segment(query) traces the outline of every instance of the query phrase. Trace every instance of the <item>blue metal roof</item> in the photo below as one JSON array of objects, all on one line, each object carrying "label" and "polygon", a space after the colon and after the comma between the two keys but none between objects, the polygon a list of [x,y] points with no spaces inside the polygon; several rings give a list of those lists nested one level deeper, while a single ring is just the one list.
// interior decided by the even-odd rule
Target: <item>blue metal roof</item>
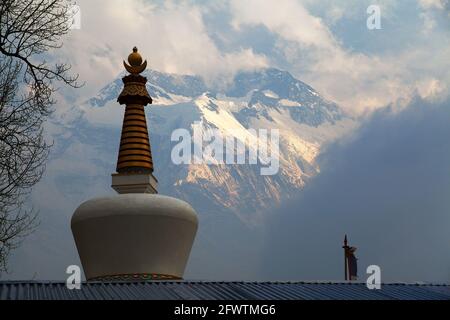
[{"label": "blue metal roof", "polygon": [[142,300],[243,300],[365,300],[450,300],[450,285],[414,284],[383,284],[380,290],[369,290],[364,283],[308,282],[217,282],[163,281],[131,282],[93,282],[83,283],[80,290],[69,290],[63,282],[5,281],[0,283],[0,300],[133,300],[137,299]]}]

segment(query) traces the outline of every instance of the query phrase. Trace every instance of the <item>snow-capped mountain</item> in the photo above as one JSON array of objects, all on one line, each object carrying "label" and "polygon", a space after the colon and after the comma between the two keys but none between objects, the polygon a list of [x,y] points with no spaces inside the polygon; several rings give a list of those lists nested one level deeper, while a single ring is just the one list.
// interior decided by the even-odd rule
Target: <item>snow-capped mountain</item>
[{"label": "snow-capped mountain", "polygon": [[[189,201],[202,213],[232,211],[245,223],[255,223],[262,208],[280,201],[302,187],[318,170],[315,160],[323,144],[335,138],[351,125],[351,120],[343,114],[337,105],[322,98],[313,88],[294,78],[287,72],[274,69],[260,71],[239,73],[226,90],[220,90],[205,84],[200,77],[172,75],[150,70],[144,74],[148,79],[147,88],[154,101],[147,109],[148,124],[155,165],[155,174],[159,180],[161,193],[174,195]],[[77,160],[77,166],[82,165],[89,167],[92,171],[105,173],[104,182],[114,170],[124,108],[115,102],[123,86],[120,76],[104,88],[97,95],[79,106],[74,106],[70,112],[53,124],[61,127],[54,138],[56,143],[53,155],[54,162],[74,161],[71,153],[76,146],[84,149],[83,156],[89,158]],[[239,138],[250,148],[255,147],[244,140],[246,136],[252,136],[250,129],[280,129],[280,168],[278,174],[271,176],[261,176],[260,165],[241,164],[237,165],[220,164],[216,165],[204,164],[174,165],[170,157],[175,142],[171,142],[171,134],[175,129],[184,128],[192,132],[195,122],[205,130],[213,128],[220,130],[224,138],[232,129],[240,129],[244,136]],[[74,170],[73,180],[80,180],[80,170]],[[93,154],[86,154],[91,149]]]},{"label": "snow-capped mountain", "polygon": [[[266,69],[261,71],[238,73],[228,87],[222,90],[206,85],[200,77],[168,74],[150,70],[143,74],[148,78],[147,88],[153,99],[153,105],[146,108],[155,165],[155,174],[159,180],[161,193],[174,195],[190,202],[200,213],[221,212],[233,212],[246,224],[258,222],[259,212],[270,204],[278,202],[304,186],[308,179],[319,171],[315,161],[322,144],[339,136],[350,125],[351,120],[345,116],[337,105],[324,99],[311,87],[293,77],[287,72],[274,69]],[[170,158],[172,148],[177,143],[171,141],[171,134],[175,129],[184,128],[192,133],[195,122],[205,130],[218,128],[224,139],[233,129],[240,129],[242,136],[236,138],[247,144],[247,148],[253,148],[251,129],[280,129],[280,168],[277,175],[263,176],[259,173],[261,165],[239,164],[201,164],[175,165]],[[119,106],[116,100],[123,86],[119,76],[115,81],[103,88],[98,95],[88,100],[80,106],[75,106],[72,110],[78,116],[63,124],[74,129],[69,139],[64,139],[64,146],[80,143],[96,150],[89,162],[101,166],[102,172],[113,172],[123,113],[123,106]],[[64,157],[64,152],[54,157]]]},{"label": "snow-capped mountain", "polygon": [[[148,78],[148,90],[153,99],[153,105],[147,106],[146,111],[156,176],[159,181],[158,191],[163,194],[176,196],[189,202],[199,213],[200,225],[186,274],[187,278],[217,279],[217,273],[223,278],[236,279],[234,273],[223,260],[223,252],[227,252],[227,257],[248,257],[248,249],[242,243],[255,243],[256,231],[261,225],[261,215],[264,210],[299,191],[319,170],[316,159],[325,144],[335,139],[354,126],[354,121],[345,115],[337,105],[325,99],[311,87],[293,77],[287,72],[274,69],[239,73],[225,88],[206,84],[200,77],[168,74],[150,70],[143,74]],[[115,102],[123,86],[120,75],[95,96],[63,113],[57,113],[48,124],[47,131],[54,143],[44,178],[33,190],[32,204],[40,210],[41,225],[35,233],[28,238],[18,253],[22,265],[33,262],[40,278],[64,278],[66,265],[79,263],[70,230],[70,218],[76,208],[86,199],[116,193],[110,188],[111,174],[115,171],[124,107]],[[204,130],[217,129],[223,138],[230,135],[230,130],[239,129],[240,134],[236,138],[252,149],[261,141],[251,130],[266,129],[278,129],[280,134],[279,155],[279,172],[274,175],[261,175],[261,164],[191,164],[175,165],[171,159],[171,152],[176,142],[171,141],[171,134],[176,129],[183,128],[192,133],[196,125]],[[253,279],[255,272],[249,259],[248,263],[239,262],[239,273],[244,278]],[[17,267],[14,277],[26,278],[28,274]],[[200,275],[190,271],[202,270]],[[38,269],[45,265],[46,269]]]}]

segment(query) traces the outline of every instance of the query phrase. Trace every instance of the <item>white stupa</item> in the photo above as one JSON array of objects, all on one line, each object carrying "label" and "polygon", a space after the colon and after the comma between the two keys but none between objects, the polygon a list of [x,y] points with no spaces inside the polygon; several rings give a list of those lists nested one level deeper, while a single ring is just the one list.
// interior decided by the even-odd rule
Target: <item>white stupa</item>
[{"label": "white stupa", "polygon": [[147,104],[151,104],[152,100],[145,86],[147,79],[139,74],[146,69],[147,62],[142,63],[142,58],[135,47],[128,58],[129,64],[123,63],[129,74],[123,78],[124,88],[118,99],[119,104],[126,104],[117,165],[117,173],[112,174],[112,187],[120,194],[112,197],[95,198],[85,202],[78,207],[72,217],[71,224],[72,231],[85,274],[87,280],[168,279],[182,279],[198,226],[197,214],[189,204],[181,200],[157,194],[157,180],[153,175],[153,164],[144,108]]}]

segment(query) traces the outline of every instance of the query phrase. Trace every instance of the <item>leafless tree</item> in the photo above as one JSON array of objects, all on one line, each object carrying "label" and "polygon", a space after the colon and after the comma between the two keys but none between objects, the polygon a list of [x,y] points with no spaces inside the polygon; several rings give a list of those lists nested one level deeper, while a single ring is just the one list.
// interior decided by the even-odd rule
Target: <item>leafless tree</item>
[{"label": "leafless tree", "polygon": [[44,138],[43,125],[48,116],[52,113],[55,102],[52,97],[58,83],[78,88],[77,77],[69,74],[70,66],[66,64],[48,64],[43,57],[62,46],[62,37],[69,32],[71,17],[75,13],[71,10],[72,2],[67,0],[1,0],[0,5],[0,273],[7,270],[7,261],[11,250],[17,247],[21,242],[36,226],[36,211],[28,205],[27,201],[32,187],[39,181],[43,173],[50,146]]}]

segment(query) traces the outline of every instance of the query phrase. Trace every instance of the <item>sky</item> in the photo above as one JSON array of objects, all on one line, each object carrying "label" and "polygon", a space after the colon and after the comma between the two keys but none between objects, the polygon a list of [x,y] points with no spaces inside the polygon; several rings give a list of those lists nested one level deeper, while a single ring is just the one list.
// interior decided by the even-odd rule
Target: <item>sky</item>
[{"label": "sky", "polygon": [[[294,76],[311,85],[328,98],[340,104],[346,111],[357,116],[369,113],[390,103],[408,100],[417,93],[423,97],[448,94],[450,79],[450,5],[448,0],[337,0],[311,1],[313,0],[182,1],[109,0],[80,0],[81,30],[72,30],[64,42],[64,48],[55,52],[55,58],[71,62],[74,71],[80,74],[87,85],[73,99],[82,99],[95,93],[123,68],[116,62],[126,57],[135,44],[149,62],[149,67],[159,71],[201,75],[206,81],[227,83],[238,70],[250,70],[270,66],[290,71]],[[380,9],[381,29],[369,30],[367,26],[369,5],[378,5]]]},{"label": "sky", "polygon": [[[274,67],[286,70],[313,87],[327,98],[339,104],[347,113],[360,119],[361,125],[352,135],[327,147],[319,157],[321,171],[296,198],[280,207],[270,208],[263,233],[245,239],[254,249],[252,259],[245,262],[245,270],[234,270],[257,279],[294,279],[300,273],[303,279],[341,279],[342,250],[339,245],[344,233],[348,233],[351,244],[357,244],[362,275],[369,264],[380,264],[385,281],[450,281],[450,196],[450,101],[450,0],[253,0],[205,1],[89,0],[77,0],[81,10],[81,29],[69,32],[62,48],[52,53],[52,60],[69,62],[85,84],[81,89],[71,90],[63,87],[57,94],[58,114],[96,94],[123,70],[121,62],[136,45],[152,69],[174,73],[199,75],[208,82],[226,85],[238,71]],[[381,29],[369,30],[366,23],[369,5],[379,5],[381,12]],[[47,230],[48,241],[54,241],[53,230]],[[245,252],[233,259],[245,261]],[[202,272],[187,270],[198,278]],[[76,254],[73,247],[66,257]],[[233,270],[233,266],[223,266],[224,269]]]}]

